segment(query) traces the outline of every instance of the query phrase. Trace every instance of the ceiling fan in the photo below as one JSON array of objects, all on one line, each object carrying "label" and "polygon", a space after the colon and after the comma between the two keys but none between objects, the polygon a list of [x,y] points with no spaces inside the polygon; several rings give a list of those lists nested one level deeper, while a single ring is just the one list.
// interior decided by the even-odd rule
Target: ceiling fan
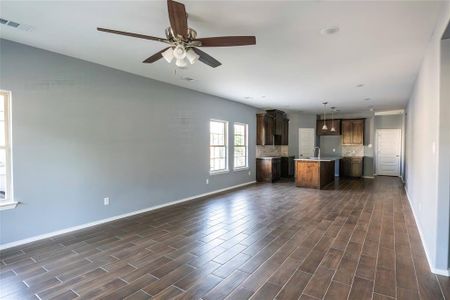
[{"label": "ceiling fan", "polygon": [[187,20],[187,15],[184,4],[171,0],[167,0],[170,25],[165,31],[166,38],[161,38],[140,34],[103,28],[98,27],[97,30],[99,31],[162,42],[170,45],[170,46],[156,53],[142,62],[147,63],[152,63],[164,58],[169,64],[175,58],[177,67],[187,67],[186,59],[192,64],[198,60],[214,68],[222,65],[219,61],[198,48],[199,47],[220,47],[235,46],[256,45],[256,40],[255,36],[225,36],[217,37],[197,38],[197,32],[193,29],[188,27]]}]

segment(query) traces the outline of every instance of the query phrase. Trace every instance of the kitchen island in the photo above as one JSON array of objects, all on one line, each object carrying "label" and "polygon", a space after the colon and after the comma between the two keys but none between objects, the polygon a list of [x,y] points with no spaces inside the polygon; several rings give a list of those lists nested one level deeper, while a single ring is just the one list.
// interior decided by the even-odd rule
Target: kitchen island
[{"label": "kitchen island", "polygon": [[295,159],[296,187],[302,187],[320,189],[326,185],[334,181],[335,177],[335,161],[341,159],[338,157],[313,157],[309,158],[305,158]]}]

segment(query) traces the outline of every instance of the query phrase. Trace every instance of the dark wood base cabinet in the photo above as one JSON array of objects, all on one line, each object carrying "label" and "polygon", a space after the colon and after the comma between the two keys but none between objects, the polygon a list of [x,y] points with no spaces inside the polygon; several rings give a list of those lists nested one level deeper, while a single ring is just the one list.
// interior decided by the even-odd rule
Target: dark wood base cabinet
[{"label": "dark wood base cabinet", "polygon": [[281,160],[280,156],[275,158],[257,158],[256,163],[256,180],[259,182],[273,182],[279,180],[281,176]]},{"label": "dark wood base cabinet", "polygon": [[363,175],[363,157],[343,157],[340,161],[340,176],[345,177],[362,177]]},{"label": "dark wood base cabinet", "polygon": [[281,177],[284,178],[290,178],[294,177],[295,173],[295,160],[294,162],[295,156],[289,156],[287,157],[281,157]]}]

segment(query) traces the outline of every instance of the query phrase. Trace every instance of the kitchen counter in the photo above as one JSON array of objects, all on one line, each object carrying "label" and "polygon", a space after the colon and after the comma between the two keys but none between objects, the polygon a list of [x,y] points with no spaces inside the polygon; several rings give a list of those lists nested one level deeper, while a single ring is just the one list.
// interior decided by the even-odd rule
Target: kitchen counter
[{"label": "kitchen counter", "polygon": [[325,157],[312,157],[304,158],[294,159],[297,161],[335,161],[340,159],[343,157],[329,157],[323,156]]},{"label": "kitchen counter", "polygon": [[257,157],[257,159],[265,159],[263,160],[268,159],[281,159],[281,156],[266,156],[262,157]]}]

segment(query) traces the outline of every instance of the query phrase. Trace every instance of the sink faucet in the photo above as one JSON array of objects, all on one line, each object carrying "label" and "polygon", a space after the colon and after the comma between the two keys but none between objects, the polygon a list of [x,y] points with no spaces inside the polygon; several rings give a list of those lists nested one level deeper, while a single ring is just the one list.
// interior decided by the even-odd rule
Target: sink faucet
[{"label": "sink faucet", "polygon": [[317,146],[313,148],[315,149],[312,151],[314,151],[313,154],[315,154],[315,150],[318,149],[318,156],[316,157],[320,158],[320,147]]}]

